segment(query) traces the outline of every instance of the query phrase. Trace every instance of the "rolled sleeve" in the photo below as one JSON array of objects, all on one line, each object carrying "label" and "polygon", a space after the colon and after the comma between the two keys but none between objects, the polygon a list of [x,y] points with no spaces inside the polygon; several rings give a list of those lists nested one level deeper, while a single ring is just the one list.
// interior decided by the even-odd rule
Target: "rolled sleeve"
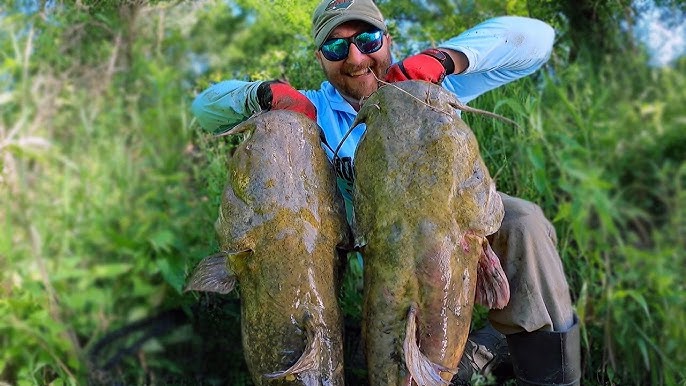
[{"label": "rolled sleeve", "polygon": [[214,84],[202,92],[196,97],[191,106],[191,110],[202,128],[215,134],[223,132],[242,122],[257,112],[261,111],[257,96],[257,89],[262,82],[249,82],[234,80],[228,80]]},{"label": "rolled sleeve", "polygon": [[456,93],[462,102],[466,103],[480,95],[499,86],[531,74],[540,68],[550,57],[555,36],[554,29],[542,21],[530,18],[511,16],[504,16],[490,19],[441,44],[440,47],[463,52],[469,60],[469,64],[466,70],[460,74],[450,75],[444,81],[444,86]]}]

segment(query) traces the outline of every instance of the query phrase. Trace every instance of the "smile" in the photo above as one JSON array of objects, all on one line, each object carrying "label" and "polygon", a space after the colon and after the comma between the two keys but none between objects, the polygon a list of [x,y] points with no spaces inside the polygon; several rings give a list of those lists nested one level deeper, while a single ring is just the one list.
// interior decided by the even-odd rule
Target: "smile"
[{"label": "smile", "polygon": [[370,68],[366,68],[353,72],[349,73],[348,75],[352,77],[357,77],[365,75],[371,72]]}]

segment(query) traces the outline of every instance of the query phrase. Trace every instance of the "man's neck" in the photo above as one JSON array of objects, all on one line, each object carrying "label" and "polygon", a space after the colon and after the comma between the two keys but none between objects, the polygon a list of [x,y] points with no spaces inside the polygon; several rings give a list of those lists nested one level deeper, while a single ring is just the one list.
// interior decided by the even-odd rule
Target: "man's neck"
[{"label": "man's neck", "polygon": [[359,111],[360,107],[361,107],[360,102],[360,101],[351,97],[341,94],[342,97],[352,106],[355,111]]}]

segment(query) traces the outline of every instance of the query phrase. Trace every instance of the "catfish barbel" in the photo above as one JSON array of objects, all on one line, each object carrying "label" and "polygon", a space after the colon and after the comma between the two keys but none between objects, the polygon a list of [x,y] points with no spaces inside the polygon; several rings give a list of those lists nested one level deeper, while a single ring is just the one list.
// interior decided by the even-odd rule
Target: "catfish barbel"
[{"label": "catfish barbel", "polygon": [[188,281],[187,290],[209,291],[227,293],[233,289],[236,279],[240,289],[242,338],[245,358],[254,383],[258,385],[343,385],[343,332],[342,315],[337,302],[340,261],[337,247],[350,242],[342,198],[337,190],[333,171],[321,146],[318,126],[302,114],[276,110],[257,115],[226,134],[249,132],[251,136],[239,145],[229,163],[229,181],[225,189],[215,228],[222,253],[202,260]]},{"label": "catfish barbel", "polygon": [[[364,245],[364,296],[363,333],[370,385],[382,385],[447,385],[460,360],[468,335],[475,298],[491,307],[503,308],[509,299],[509,286],[498,260],[488,245],[486,236],[498,230],[504,214],[502,203],[480,154],[476,137],[455,111],[460,105],[454,96],[441,87],[426,82],[408,81],[383,86],[365,101],[356,121],[366,123],[366,131],[356,151],[354,193],[356,241]],[[479,289],[475,295],[479,271]]]}]

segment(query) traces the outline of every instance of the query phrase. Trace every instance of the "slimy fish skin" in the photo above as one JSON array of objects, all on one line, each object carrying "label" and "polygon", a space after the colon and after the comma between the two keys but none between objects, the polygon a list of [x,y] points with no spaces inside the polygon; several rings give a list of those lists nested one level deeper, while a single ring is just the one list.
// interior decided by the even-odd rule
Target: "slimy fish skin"
[{"label": "slimy fish skin", "polygon": [[222,253],[202,260],[189,279],[186,289],[229,293],[237,281],[241,302],[241,323],[244,354],[254,385],[343,385],[343,321],[337,299],[341,262],[338,247],[350,242],[342,198],[337,190],[334,173],[320,144],[319,127],[304,115],[282,110],[276,110],[258,114],[227,134],[249,133],[249,137],[239,145],[229,163],[229,181],[225,188],[215,228]]},{"label": "slimy fish skin", "polygon": [[455,109],[460,103],[445,89],[427,82],[407,81],[383,86],[365,101],[356,122],[366,122],[366,131],[355,153],[354,205],[355,209],[354,233],[356,241],[363,245],[364,273],[363,335],[368,368],[369,385],[448,385],[462,354],[469,331],[477,284],[477,267],[483,263],[489,277],[480,278],[481,296],[492,307],[503,307],[509,299],[509,287],[499,262],[488,246],[486,236],[498,230],[504,214],[502,203],[480,154],[478,144],[472,131],[459,117]]}]

